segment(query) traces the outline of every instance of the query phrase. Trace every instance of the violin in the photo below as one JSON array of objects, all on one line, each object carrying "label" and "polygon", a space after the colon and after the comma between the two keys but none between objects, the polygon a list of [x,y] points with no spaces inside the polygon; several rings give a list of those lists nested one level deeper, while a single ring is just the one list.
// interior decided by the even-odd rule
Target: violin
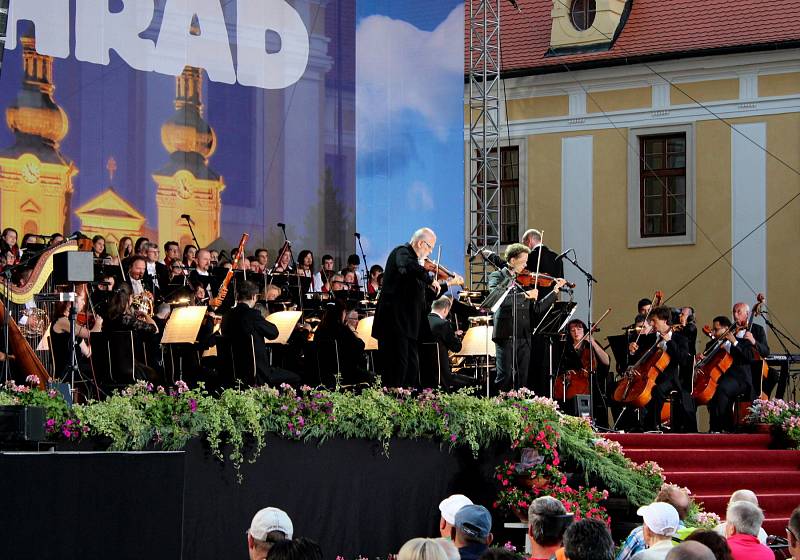
[{"label": "violin", "polygon": [[90,330],[93,329],[96,323],[96,314],[89,312],[79,312],[76,316],[76,320],[78,324]]},{"label": "violin", "polygon": [[426,271],[431,272],[435,274],[437,280],[445,281],[449,279],[454,279],[456,275],[440,264],[426,257],[423,262],[423,266]]},{"label": "violin", "polygon": [[[537,275],[533,274],[526,269],[525,269],[516,276],[516,281],[524,288],[544,287],[543,288],[551,287],[558,279],[552,276],[546,274],[540,273]],[[565,286],[571,289],[576,287],[576,283],[566,282]]]}]

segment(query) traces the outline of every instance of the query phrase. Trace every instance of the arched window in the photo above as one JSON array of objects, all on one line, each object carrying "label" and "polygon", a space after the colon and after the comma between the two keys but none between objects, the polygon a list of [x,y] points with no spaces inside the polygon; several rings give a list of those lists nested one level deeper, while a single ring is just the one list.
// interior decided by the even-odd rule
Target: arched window
[{"label": "arched window", "polygon": [[570,16],[573,26],[580,31],[584,31],[590,28],[594,22],[596,11],[596,4],[595,0],[573,0],[570,10]]}]

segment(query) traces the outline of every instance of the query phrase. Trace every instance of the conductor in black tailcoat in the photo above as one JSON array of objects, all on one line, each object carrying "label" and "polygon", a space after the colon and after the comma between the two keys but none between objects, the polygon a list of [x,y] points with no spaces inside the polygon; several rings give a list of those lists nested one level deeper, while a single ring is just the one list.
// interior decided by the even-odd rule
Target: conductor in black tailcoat
[{"label": "conductor in black tailcoat", "polygon": [[[418,343],[424,334],[427,338],[429,330],[427,318],[428,303],[427,292],[433,297],[446,290],[446,285],[441,284],[426,271],[422,263],[432,252],[436,241],[436,235],[431,229],[423,228],[414,233],[409,243],[396,247],[390,254],[385,265],[382,287],[376,309],[372,332],[372,336],[379,341],[378,355],[385,386],[408,386],[419,384]],[[457,275],[450,284],[464,281]]]}]

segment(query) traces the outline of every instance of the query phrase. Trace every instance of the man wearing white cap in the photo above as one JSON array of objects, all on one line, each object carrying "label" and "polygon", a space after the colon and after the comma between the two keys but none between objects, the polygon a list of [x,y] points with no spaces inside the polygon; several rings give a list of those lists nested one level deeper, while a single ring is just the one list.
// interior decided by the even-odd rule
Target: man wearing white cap
[{"label": "man wearing white cap", "polygon": [[664,560],[672,548],[672,537],[677,531],[680,522],[677,510],[670,504],[663,502],[656,502],[646,506],[640,507],[636,513],[643,518],[643,535],[648,548],[636,554],[632,560]]},{"label": "man wearing white cap", "polygon": [[473,503],[469,498],[461,494],[454,494],[441,501],[439,507],[441,514],[439,525],[441,537],[450,539],[455,522],[455,515],[464,505],[472,505]]},{"label": "man wearing white cap", "polygon": [[280,540],[292,539],[293,533],[293,525],[291,520],[285,512],[275,507],[267,507],[257,512],[247,533],[248,548],[250,560],[265,560],[272,545]]}]

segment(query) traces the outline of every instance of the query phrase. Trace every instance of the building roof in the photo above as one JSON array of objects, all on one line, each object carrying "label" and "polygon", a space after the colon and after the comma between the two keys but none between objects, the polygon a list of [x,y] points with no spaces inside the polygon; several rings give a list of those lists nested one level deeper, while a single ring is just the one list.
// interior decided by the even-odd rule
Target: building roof
[{"label": "building roof", "polygon": [[[505,76],[555,72],[579,68],[616,65],[647,60],[668,59],[728,52],[766,50],[800,45],[800,3],[796,0],[638,0],[632,0],[627,21],[610,49],[587,51],[556,55],[549,53],[552,0],[518,0],[521,12],[517,12],[508,1],[501,2],[502,65]],[[465,24],[469,30],[469,9],[466,9]],[[468,56],[468,32],[464,52]],[[568,3],[572,0],[559,0]]]}]

